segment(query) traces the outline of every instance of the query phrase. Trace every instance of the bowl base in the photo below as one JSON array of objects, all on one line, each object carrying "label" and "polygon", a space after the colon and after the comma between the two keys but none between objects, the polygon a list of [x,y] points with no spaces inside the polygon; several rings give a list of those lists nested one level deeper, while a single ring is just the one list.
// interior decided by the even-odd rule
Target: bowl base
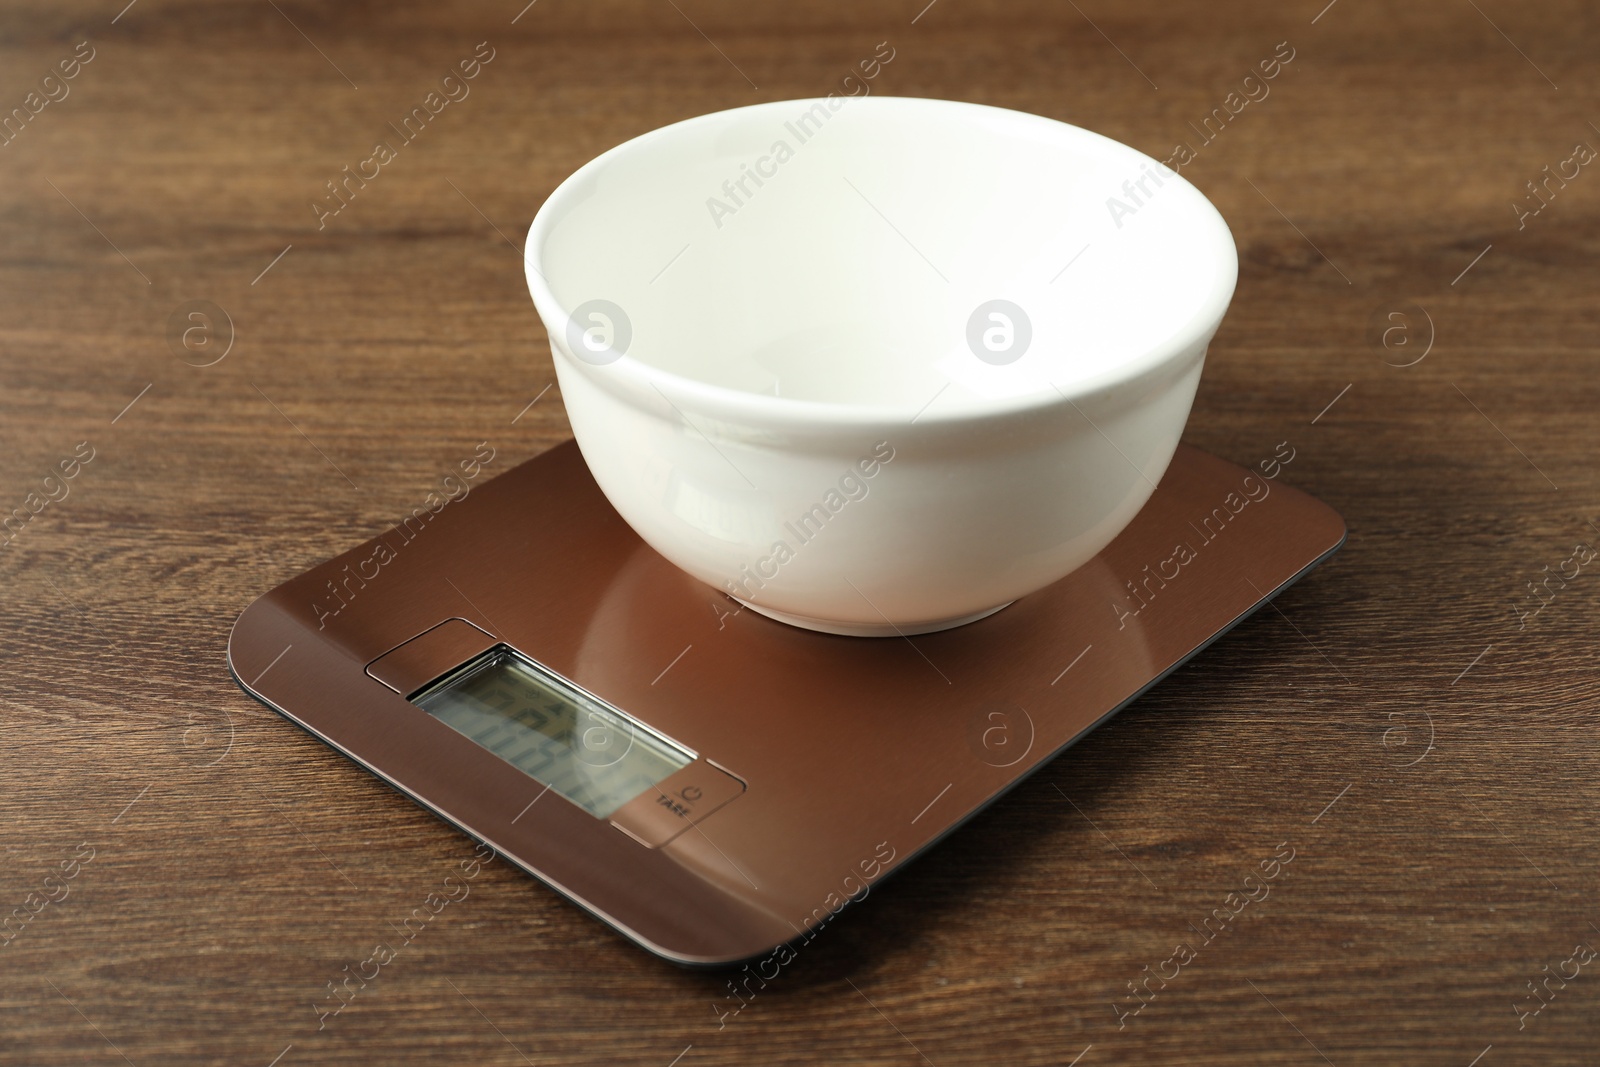
[{"label": "bowl base", "polygon": [[978,621],[1002,610],[1014,601],[975,613],[948,619],[898,627],[888,623],[871,624],[843,623],[788,613],[769,608],[738,598],[733,598],[744,606],[764,616],[798,628],[837,635],[861,637],[881,637],[912,636],[950,629]]}]

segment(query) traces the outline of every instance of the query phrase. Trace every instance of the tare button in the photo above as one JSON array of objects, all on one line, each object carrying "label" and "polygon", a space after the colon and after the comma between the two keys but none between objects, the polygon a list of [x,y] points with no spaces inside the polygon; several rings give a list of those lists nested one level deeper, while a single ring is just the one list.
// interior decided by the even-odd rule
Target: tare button
[{"label": "tare button", "polygon": [[697,759],[688,766],[674,773],[615,811],[611,817],[611,824],[648,847],[654,848],[663,846],[706,817],[742,794],[746,787],[742,781],[703,759]]}]

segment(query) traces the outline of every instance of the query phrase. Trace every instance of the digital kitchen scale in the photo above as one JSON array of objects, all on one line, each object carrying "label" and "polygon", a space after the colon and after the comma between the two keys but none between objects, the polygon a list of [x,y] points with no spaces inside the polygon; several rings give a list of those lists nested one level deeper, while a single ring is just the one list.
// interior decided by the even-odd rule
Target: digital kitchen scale
[{"label": "digital kitchen scale", "polygon": [[645,545],[604,499],[571,440],[472,490],[422,523],[414,519],[273,589],[240,614],[229,641],[230,669],[250,693],[648,949],[679,964],[720,965],[756,957],[797,939],[960,825],[1323,560],[1344,541],[1339,515],[1306,494],[1184,445],[1148,504],[1112,545],[1070,576],[975,624],[907,639],[842,637],[801,630],[762,616],[683,573]]}]

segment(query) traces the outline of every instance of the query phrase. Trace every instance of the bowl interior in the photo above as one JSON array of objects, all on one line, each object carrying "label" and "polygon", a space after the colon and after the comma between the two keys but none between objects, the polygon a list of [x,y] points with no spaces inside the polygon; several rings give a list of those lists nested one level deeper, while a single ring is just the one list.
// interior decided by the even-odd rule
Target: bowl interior
[{"label": "bowl interior", "polygon": [[592,300],[608,301],[627,316],[627,360],[725,390],[841,405],[919,409],[933,401],[944,411],[1079,385],[1149,359],[1152,353],[1213,328],[1232,293],[1236,262],[1231,236],[1213,206],[1187,182],[1135,150],[1076,127],[1012,111],[943,101],[871,97],[765,104],[691,119],[632,140],[581,169],[546,203],[530,237],[529,260],[565,314]]}]

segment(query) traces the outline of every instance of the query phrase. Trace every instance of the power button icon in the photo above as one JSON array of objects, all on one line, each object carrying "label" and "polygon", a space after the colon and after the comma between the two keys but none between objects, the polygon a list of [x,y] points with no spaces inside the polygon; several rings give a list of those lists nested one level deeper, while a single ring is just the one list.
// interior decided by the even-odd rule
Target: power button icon
[{"label": "power button icon", "polygon": [[611,815],[612,825],[646,847],[655,848],[665,845],[689,828],[743,794],[746,787],[742,780],[704,759],[697,760],[641,792]]}]

